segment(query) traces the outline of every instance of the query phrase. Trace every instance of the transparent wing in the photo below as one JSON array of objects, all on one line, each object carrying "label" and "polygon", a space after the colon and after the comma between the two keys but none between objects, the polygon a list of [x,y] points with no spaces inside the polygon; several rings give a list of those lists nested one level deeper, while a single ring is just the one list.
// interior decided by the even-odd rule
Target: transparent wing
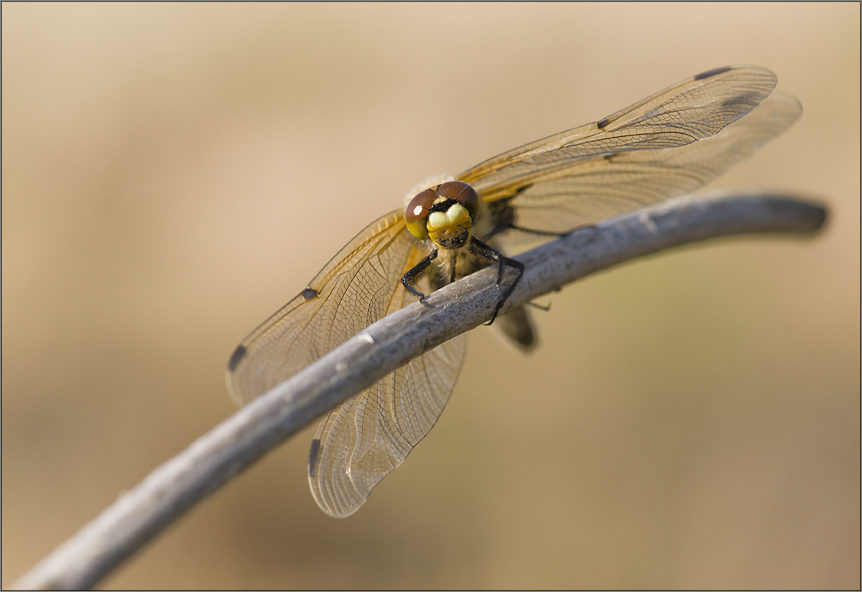
[{"label": "transparent wing", "polygon": [[309,482],[314,496],[320,507],[328,514],[335,517],[345,517],[353,513],[364,503],[373,487],[400,464],[435,424],[454,387],[465,351],[466,335],[461,335],[430,351],[389,375],[372,387],[333,410],[319,425],[309,457]]},{"label": "transparent wing", "polygon": [[516,223],[519,227],[554,232],[566,232],[578,227],[597,223],[617,215],[674,197],[691,193],[712,180],[736,163],[750,156],[764,143],[787,129],[800,115],[801,107],[795,98],[775,91],[745,117],[712,137],[678,148],[617,153],[592,166],[577,167],[567,176],[527,187],[509,202],[516,212]]},{"label": "transparent wing", "polygon": [[401,212],[393,212],[371,224],[342,249],[318,274],[304,291],[289,302],[245,339],[232,356],[228,369],[227,382],[232,395],[239,404],[246,403],[290,377],[386,314],[387,310],[403,306],[403,302],[396,302],[398,281],[415,256],[414,247],[417,243],[406,230]]},{"label": "transparent wing", "polygon": [[772,72],[752,65],[711,70],[675,85],[605,119],[537,141],[489,160],[459,175],[458,179],[472,184],[485,202],[509,198],[517,213],[516,226],[537,230],[564,232],[672,197],[693,191],[757,149],[760,145],[789,127],[802,111],[794,97],[772,92],[777,80]]},{"label": "transparent wing", "polygon": [[[420,245],[406,230],[402,211],[396,211],[374,222],[343,248],[302,292],[246,338],[230,359],[227,376],[228,387],[237,403],[244,404],[293,375],[380,318],[416,300],[402,286],[399,278],[426,255]],[[461,336],[435,348],[339,406],[322,419],[313,442],[309,460],[309,479],[314,497],[322,509],[332,516],[348,516],[364,502],[373,487],[402,461],[436,422],[454,387],[463,358],[465,337]]]}]

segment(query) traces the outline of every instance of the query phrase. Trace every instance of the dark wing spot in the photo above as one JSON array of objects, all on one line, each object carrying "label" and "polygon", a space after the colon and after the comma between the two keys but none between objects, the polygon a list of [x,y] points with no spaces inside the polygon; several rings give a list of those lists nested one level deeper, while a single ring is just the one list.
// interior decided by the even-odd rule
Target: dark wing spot
[{"label": "dark wing spot", "polygon": [[318,462],[318,457],[320,446],[320,440],[315,438],[312,442],[309,454],[308,465],[308,472],[310,477],[314,477],[315,475]]},{"label": "dark wing spot", "polygon": [[306,301],[310,301],[318,296],[318,292],[309,287],[303,290],[301,294]]},{"label": "dark wing spot", "polygon": [[728,71],[732,69],[731,67],[723,67],[719,68],[716,68],[699,74],[694,77],[694,80],[700,80],[708,78]]},{"label": "dark wing spot", "polygon": [[722,102],[722,106],[726,111],[737,112],[744,111],[743,114],[757,106],[762,100],[762,96],[755,92],[751,92],[747,93],[742,93],[737,96],[728,98]]},{"label": "dark wing spot", "polygon": [[611,121],[609,118],[605,118],[597,123],[597,127],[598,129],[602,129],[608,125]]},{"label": "dark wing spot", "polygon": [[247,350],[244,345],[239,345],[236,349],[231,356],[229,361],[228,368],[229,372],[233,372],[236,368],[240,361],[246,356]]}]

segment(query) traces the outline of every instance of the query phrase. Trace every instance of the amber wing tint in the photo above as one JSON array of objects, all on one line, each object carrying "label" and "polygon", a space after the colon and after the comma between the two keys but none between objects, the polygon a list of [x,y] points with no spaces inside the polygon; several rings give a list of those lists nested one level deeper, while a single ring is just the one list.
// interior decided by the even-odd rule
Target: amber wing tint
[{"label": "amber wing tint", "polygon": [[696,190],[740,160],[750,156],[761,144],[788,128],[801,113],[801,106],[792,96],[772,92],[777,78],[768,70],[752,66],[715,69],[679,83],[605,119],[531,143],[491,159],[459,175],[456,179],[471,183],[484,201],[511,198],[518,227],[551,232],[564,232]]},{"label": "amber wing tint", "polygon": [[[228,369],[228,383],[234,398],[242,405],[285,380],[377,320],[416,300],[401,285],[399,278],[425,255],[418,242],[407,232],[402,211],[396,211],[370,225],[339,252],[302,292],[251,334],[235,351]],[[340,517],[350,515],[363,503],[376,483],[398,466],[435,423],[452,392],[464,355],[464,335],[435,348],[331,411],[319,424],[309,461],[309,481],[316,501],[327,514]]]}]

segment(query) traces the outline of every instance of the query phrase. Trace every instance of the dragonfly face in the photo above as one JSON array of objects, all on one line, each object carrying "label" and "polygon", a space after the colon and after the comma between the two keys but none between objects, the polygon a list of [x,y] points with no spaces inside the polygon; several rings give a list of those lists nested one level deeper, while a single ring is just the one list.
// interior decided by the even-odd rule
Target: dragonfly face
[{"label": "dragonfly face", "polygon": [[429,280],[434,290],[494,262],[500,263],[498,286],[502,278],[502,269],[505,264],[518,270],[518,275],[498,302],[497,311],[501,308],[523,273],[523,266],[517,261],[507,258],[497,250],[487,245],[473,236],[473,229],[479,219],[481,204],[479,196],[471,186],[461,181],[448,181],[423,191],[410,200],[405,211],[405,223],[410,234],[420,241],[431,241],[430,252],[424,259],[402,276],[401,281],[405,288],[420,299],[424,300],[424,294],[413,286],[416,277],[438,261],[439,248],[443,250],[442,264],[444,269],[432,275]]},{"label": "dragonfly face", "polygon": [[[229,359],[228,387],[238,403],[245,403],[287,379],[380,318],[473,271],[492,264],[499,265],[498,284],[502,282],[504,265],[520,272],[501,292],[501,306],[519,278],[523,266],[500,251],[524,234],[533,238],[556,235],[696,190],[788,128],[799,116],[802,108],[792,96],[773,91],[777,79],[772,72],[754,65],[715,69],[687,79],[599,121],[556,134],[492,158],[444,182],[434,183],[411,198],[405,210],[397,210],[372,223],[336,254],[303,291],[245,339]],[[350,515],[365,501],[373,487],[399,464],[435,424],[453,389],[464,355],[464,336],[460,336],[422,355],[331,411],[321,420],[312,443],[308,467],[309,482],[316,501],[325,512],[338,518]],[[525,309],[516,307],[497,319],[505,334],[526,348],[533,344],[532,330]]]},{"label": "dragonfly face", "polygon": [[449,181],[421,192],[411,199],[405,211],[405,222],[410,233],[419,240],[432,240],[434,244],[446,249],[459,249],[465,246],[469,240],[474,220],[478,218],[481,208],[481,201],[474,189],[465,183],[456,181]]}]

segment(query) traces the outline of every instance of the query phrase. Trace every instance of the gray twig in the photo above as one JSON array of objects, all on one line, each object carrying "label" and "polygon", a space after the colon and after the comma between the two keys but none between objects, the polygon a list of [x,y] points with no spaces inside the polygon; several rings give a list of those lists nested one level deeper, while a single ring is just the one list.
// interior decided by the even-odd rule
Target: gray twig
[{"label": "gray twig", "polygon": [[[81,589],[91,587],[178,517],[286,439],[333,407],[403,364],[457,334],[473,329],[490,318],[501,292],[495,284],[497,269],[486,269],[431,294],[426,307],[416,303],[375,323],[289,380],[254,400],[157,469],[16,582],[15,588]],[[757,233],[813,233],[825,222],[826,210],[817,205],[755,191],[713,194],[699,198],[677,199],[574,232],[520,256],[527,269],[505,308],[517,306],[586,276],[619,263],[679,245],[729,235]]]}]

